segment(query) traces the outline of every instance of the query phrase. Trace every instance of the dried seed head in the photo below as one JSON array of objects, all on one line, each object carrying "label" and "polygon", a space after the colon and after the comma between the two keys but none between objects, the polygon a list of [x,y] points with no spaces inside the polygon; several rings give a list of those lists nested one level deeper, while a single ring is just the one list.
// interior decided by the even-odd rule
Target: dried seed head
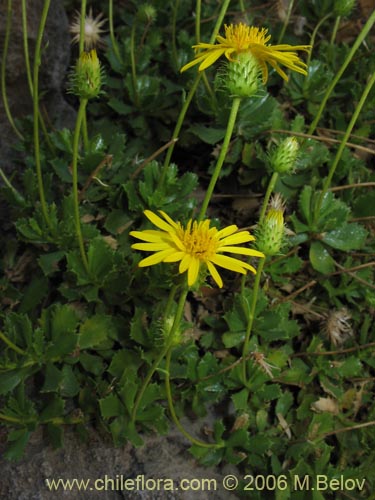
[{"label": "dried seed head", "polygon": [[331,342],[335,347],[339,347],[343,344],[350,338],[353,336],[353,331],[351,326],[349,322],[351,318],[350,314],[346,308],[343,308],[339,310],[332,311],[328,314],[325,326],[324,327],[325,331]]}]

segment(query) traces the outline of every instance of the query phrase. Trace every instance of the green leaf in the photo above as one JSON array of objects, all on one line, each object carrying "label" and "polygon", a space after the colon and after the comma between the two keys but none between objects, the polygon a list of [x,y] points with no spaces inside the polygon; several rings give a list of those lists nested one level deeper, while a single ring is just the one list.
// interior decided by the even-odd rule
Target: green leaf
[{"label": "green leaf", "polygon": [[307,222],[308,226],[310,226],[312,221],[312,187],[308,185],[303,188],[303,189],[300,195],[299,200],[299,207],[305,221]]},{"label": "green leaf", "polygon": [[23,374],[21,370],[11,370],[11,371],[0,373],[0,395],[6,394],[15,388],[21,382],[23,378]]},{"label": "green leaf", "polygon": [[55,396],[45,407],[40,414],[39,417],[40,422],[43,423],[48,422],[48,421],[57,417],[63,417],[65,409],[65,404],[63,399],[57,396]]},{"label": "green leaf", "polygon": [[247,388],[243,388],[243,389],[236,393],[231,396],[231,398],[235,407],[236,411],[248,410],[248,403],[249,391]]},{"label": "green leaf", "polygon": [[112,271],[114,263],[114,252],[109,246],[103,238],[95,238],[90,244],[87,254],[89,273],[98,284],[103,284],[107,277],[110,272]]},{"label": "green leaf", "polygon": [[362,248],[364,245],[368,234],[365,228],[359,224],[355,223],[350,223],[326,233],[323,236],[322,241],[328,245],[336,249],[344,251],[355,250]]},{"label": "green leaf", "polygon": [[99,345],[108,338],[116,334],[116,330],[113,324],[111,317],[105,315],[97,314],[86,320],[81,326],[79,332],[79,345],[81,349],[86,349],[94,347]]},{"label": "green leaf", "polygon": [[99,404],[102,417],[106,419],[117,416],[124,415],[124,409],[123,405],[119,399],[118,396],[112,393],[108,395],[108,396],[104,398],[99,400]]},{"label": "green leaf", "polygon": [[47,278],[43,276],[36,276],[31,278],[30,282],[26,289],[25,289],[23,297],[18,309],[19,313],[34,311],[46,296],[48,292],[49,288],[49,282]]},{"label": "green leaf", "polygon": [[51,363],[47,363],[45,373],[45,378],[43,386],[41,392],[45,393],[50,392],[57,392],[62,381],[63,377],[61,370]]},{"label": "green leaf", "polygon": [[327,249],[318,241],[313,241],[310,247],[309,256],[312,267],[319,272],[323,274],[328,274],[334,271],[335,267],[333,258],[330,255]]},{"label": "green leaf", "polygon": [[20,460],[24,452],[30,437],[30,432],[26,429],[18,429],[10,432],[8,436],[8,440],[11,444],[8,447],[4,454],[4,457],[9,460],[13,460],[15,461]]},{"label": "green leaf", "polygon": [[72,368],[70,365],[64,365],[62,371],[63,377],[60,385],[61,395],[67,397],[73,397],[77,395],[80,389],[80,386]]},{"label": "green leaf", "polygon": [[52,340],[57,341],[63,336],[71,335],[71,334],[75,333],[78,323],[78,316],[76,310],[71,306],[67,304],[61,305],[56,303],[51,309],[51,334]]},{"label": "green leaf", "polygon": [[339,363],[335,369],[340,376],[344,377],[359,377],[362,373],[363,367],[361,362],[356,356],[351,356],[341,363]]},{"label": "green leaf", "polygon": [[278,399],[276,406],[276,414],[281,414],[285,417],[287,414],[293,403],[293,396],[291,392],[289,391],[285,391]]},{"label": "green leaf", "polygon": [[100,357],[96,355],[91,354],[87,352],[81,352],[79,357],[79,361],[85,370],[97,376],[104,372],[104,366],[103,359]]},{"label": "green leaf", "polygon": [[188,130],[200,138],[204,142],[208,144],[212,145],[216,144],[221,141],[224,137],[226,129],[224,128],[217,129],[212,127],[207,127],[203,125],[199,124],[193,124]]},{"label": "green leaf", "polygon": [[61,251],[54,252],[42,255],[39,257],[38,262],[45,276],[49,276],[53,274],[59,270],[58,264],[62,260],[65,255],[65,252]]}]

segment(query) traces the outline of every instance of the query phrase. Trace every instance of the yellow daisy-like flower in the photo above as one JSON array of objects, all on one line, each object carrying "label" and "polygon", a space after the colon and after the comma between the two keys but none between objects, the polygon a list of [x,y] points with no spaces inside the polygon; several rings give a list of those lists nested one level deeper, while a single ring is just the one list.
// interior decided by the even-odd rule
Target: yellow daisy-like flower
[{"label": "yellow daisy-like flower", "polygon": [[203,71],[213,64],[223,55],[230,61],[235,60],[235,55],[245,52],[251,52],[258,62],[262,71],[263,78],[263,82],[266,83],[268,76],[268,70],[267,63],[271,65],[284,80],[288,81],[288,77],[285,72],[281,69],[280,64],[296,72],[306,75],[306,64],[300,60],[296,51],[301,50],[308,52],[312,46],[308,45],[302,45],[292,46],[287,44],[275,45],[267,44],[272,35],[267,35],[268,30],[264,28],[250,27],[242,23],[236,25],[230,24],[229,26],[225,25],[225,37],[217,36],[217,43],[213,44],[207,43],[200,43],[192,47],[197,51],[202,48],[204,52],[198,52],[193,60],[181,68],[181,72],[186,70],[199,63],[199,71]]},{"label": "yellow daisy-like flower", "polygon": [[159,230],[130,231],[132,236],[144,242],[131,245],[133,249],[154,252],[154,254],[140,261],[139,266],[144,267],[153,265],[163,262],[179,262],[179,273],[187,272],[188,286],[196,284],[202,264],[205,265],[216,283],[221,289],[223,282],[215,266],[244,274],[248,271],[256,273],[255,267],[241,260],[222,254],[226,252],[257,257],[265,257],[262,252],[248,248],[234,246],[240,244],[256,240],[248,231],[238,231],[237,225],[232,225],[220,230],[214,227],[210,227],[210,219],[199,222],[190,219],[185,228],[178,222],[173,221],[165,212],[159,211],[163,219],[148,209],[144,211],[145,215]]}]

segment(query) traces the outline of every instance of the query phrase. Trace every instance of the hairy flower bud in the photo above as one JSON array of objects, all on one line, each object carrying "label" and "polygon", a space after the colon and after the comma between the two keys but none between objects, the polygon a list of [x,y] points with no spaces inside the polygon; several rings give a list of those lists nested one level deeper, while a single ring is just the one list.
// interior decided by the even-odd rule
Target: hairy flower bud
[{"label": "hairy flower bud", "polygon": [[100,94],[102,79],[102,72],[99,60],[95,48],[89,52],[82,52],[71,75],[71,92],[83,99],[91,99],[96,97]]},{"label": "hairy flower bud", "polygon": [[355,0],[335,0],[334,5],[334,12],[336,16],[346,17],[350,16],[351,13],[355,5]]},{"label": "hairy flower bud", "polygon": [[273,256],[279,253],[282,246],[284,234],[284,223],[283,210],[280,209],[270,208],[266,214],[266,215],[256,231],[256,241],[257,249],[262,252],[267,256]]},{"label": "hairy flower bud", "polygon": [[155,8],[155,7],[150,4],[145,4],[140,7],[137,13],[137,16],[140,21],[147,23],[152,23],[156,20],[157,12]]},{"label": "hairy flower bud", "polygon": [[239,54],[238,54],[234,60],[229,62],[226,67],[226,72],[223,76],[223,83],[225,88],[232,97],[251,97],[257,92],[261,85],[261,69],[257,60],[252,54],[251,52],[244,52]]},{"label": "hairy flower bud", "polygon": [[295,163],[297,158],[299,147],[296,137],[286,137],[269,155],[269,162],[272,170],[281,174],[286,173],[291,173],[295,167]]}]

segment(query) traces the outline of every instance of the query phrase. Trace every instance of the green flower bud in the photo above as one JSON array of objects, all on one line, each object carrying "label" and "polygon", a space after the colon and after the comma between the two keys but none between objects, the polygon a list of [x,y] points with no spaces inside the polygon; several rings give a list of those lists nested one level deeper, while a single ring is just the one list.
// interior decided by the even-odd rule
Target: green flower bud
[{"label": "green flower bud", "polygon": [[262,252],[267,256],[273,256],[279,253],[282,246],[284,235],[284,223],[283,210],[280,209],[270,208],[267,213],[263,221],[257,229],[256,234],[256,245],[258,250]]},{"label": "green flower bud", "polygon": [[82,52],[71,75],[71,92],[83,99],[91,99],[96,97],[100,94],[102,79],[102,72],[99,60],[95,48],[89,52]]},{"label": "green flower bud", "polygon": [[286,173],[291,173],[294,169],[296,160],[298,155],[299,145],[295,137],[286,137],[269,155],[269,162],[272,170],[281,174]]},{"label": "green flower bud", "polygon": [[334,12],[336,16],[346,17],[350,16],[351,13],[355,5],[355,0],[335,0],[334,5]]},{"label": "green flower bud", "polygon": [[222,75],[223,80],[222,83],[232,97],[250,97],[254,95],[262,85],[261,80],[261,69],[257,60],[250,52],[243,52],[238,54],[235,60],[229,62],[226,67],[226,73]]},{"label": "green flower bud", "polygon": [[157,12],[155,8],[151,5],[149,4],[145,4],[140,7],[137,13],[137,15],[138,19],[142,22],[148,23],[152,23],[156,20]]}]

